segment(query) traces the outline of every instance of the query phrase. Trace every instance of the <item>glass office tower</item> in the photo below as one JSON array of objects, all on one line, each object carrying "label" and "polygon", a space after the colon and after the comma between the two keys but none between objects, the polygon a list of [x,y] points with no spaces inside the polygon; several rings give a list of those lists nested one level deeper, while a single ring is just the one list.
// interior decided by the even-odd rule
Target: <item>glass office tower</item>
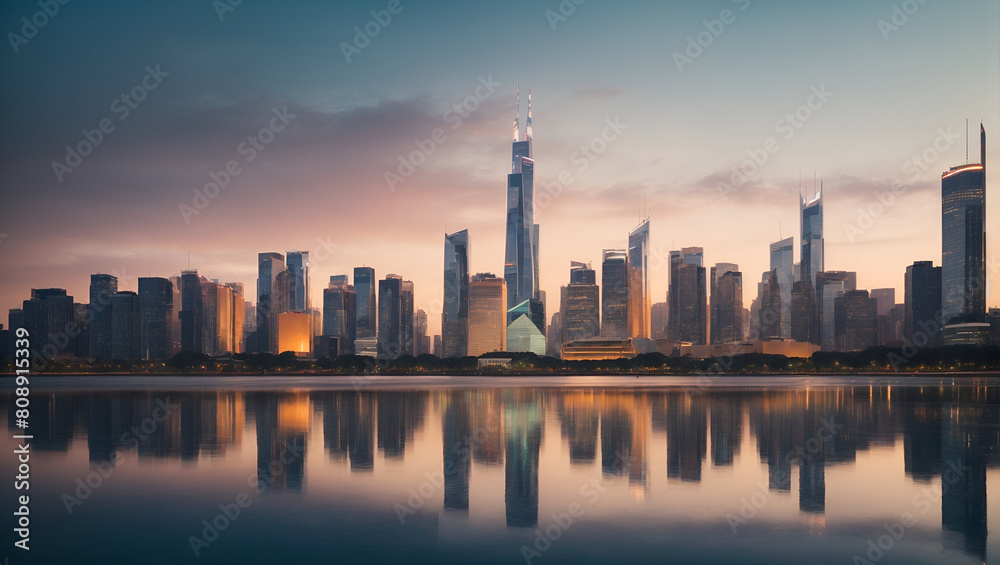
[{"label": "glass office tower", "polygon": [[807,202],[800,196],[801,228],[801,280],[808,280],[812,288],[816,290],[816,273],[824,271],[823,207],[822,187],[819,192],[811,201]]},{"label": "glass office tower", "polygon": [[649,219],[647,218],[629,234],[627,267],[628,271],[628,306],[629,328],[628,337],[635,338],[651,338],[651,322],[650,313],[651,299],[649,283],[649,246],[650,242]]},{"label": "glass office tower", "polygon": [[377,317],[376,281],[374,269],[369,267],[355,267],[354,274],[356,301],[356,339],[376,339]]},{"label": "glass office tower", "polygon": [[463,357],[468,354],[469,310],[470,276],[469,272],[470,242],[468,230],[464,230],[451,234],[445,234],[444,261],[444,301],[442,313],[442,358],[455,357]]},{"label": "glass office tower", "polygon": [[278,274],[286,270],[285,259],[282,254],[273,252],[258,253],[257,304],[257,343],[255,348],[257,352],[270,352],[273,339],[272,333],[276,334],[276,313],[273,306],[276,299],[273,293],[273,285]]},{"label": "glass office tower", "polygon": [[295,312],[308,312],[311,308],[309,274],[309,251],[289,251],[286,255],[286,265],[291,276],[289,292],[289,299],[288,310]]},{"label": "glass office tower", "polygon": [[90,356],[96,359],[111,359],[111,324],[110,297],[118,291],[118,281],[116,276],[107,274],[91,274],[90,294],[88,308],[88,317],[91,321],[88,328]]},{"label": "glass office tower", "polygon": [[156,277],[143,277],[138,279],[138,293],[141,310],[141,347],[140,358],[146,360],[159,360],[171,358],[171,315],[173,311],[173,286],[169,279]]},{"label": "glass office tower", "polygon": [[791,337],[791,309],[792,287],[794,271],[793,247],[794,243],[793,238],[791,237],[770,244],[770,268],[775,274],[780,300],[780,312],[774,312],[775,317],[780,313],[780,324],[778,330],[779,337],[787,339]]},{"label": "glass office tower", "polygon": [[533,188],[534,162],[532,156],[532,141],[529,93],[528,127],[524,141],[519,140],[519,127],[518,114],[515,113],[512,149],[512,163],[511,172],[508,176],[507,192],[506,241],[504,276],[508,294],[508,304],[515,305],[527,300],[539,298],[537,285],[538,279],[538,267],[537,263],[538,251],[535,239],[538,230],[534,220],[534,195]]},{"label": "glass office tower", "polygon": [[981,127],[981,164],[954,167],[942,175],[942,317],[946,327],[942,333],[945,345],[964,344],[985,345],[988,335],[986,320],[986,304],[985,167],[986,147],[985,130]]},{"label": "glass office tower", "polygon": [[603,253],[602,274],[602,322],[601,333],[602,337],[610,339],[626,339],[628,335],[628,278],[627,251],[623,249],[604,249]]}]

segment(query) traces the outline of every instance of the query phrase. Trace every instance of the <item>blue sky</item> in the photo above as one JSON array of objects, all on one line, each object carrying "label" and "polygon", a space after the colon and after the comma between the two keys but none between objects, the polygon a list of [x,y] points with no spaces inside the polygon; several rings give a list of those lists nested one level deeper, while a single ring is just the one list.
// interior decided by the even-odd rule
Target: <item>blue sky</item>
[{"label": "blue sky", "polygon": [[[1000,160],[1000,6],[991,1],[699,2],[584,2],[559,20],[560,2],[465,3],[408,1],[348,63],[341,47],[390,2],[243,2],[220,18],[212,1],[68,3],[25,43],[0,49],[2,134],[0,138],[0,258],[6,269],[0,284],[0,308],[16,307],[32,287],[63,286],[83,302],[91,272],[118,272],[126,289],[135,289],[135,276],[170,276],[191,263],[208,277],[244,282],[253,296],[257,251],[329,250],[313,267],[314,302],[328,277],[365,264],[415,280],[417,303],[435,319],[440,309],[443,233],[467,228],[471,231],[474,271],[502,270],[504,198],[515,84],[532,89],[538,190],[559,194],[540,205],[542,286],[552,298],[567,280],[570,259],[599,262],[602,248],[623,246],[644,205],[651,217],[654,301],[664,301],[668,272],[654,259],[673,248],[703,246],[707,263],[737,262],[744,272],[747,307],[766,264],[768,243],[798,233],[797,196],[801,178],[823,177],[826,197],[827,269],[858,271],[859,288],[895,287],[901,303],[904,267],[916,260],[940,260],[940,172],[965,162],[965,119],[973,130],[970,161],[978,161],[978,125],[981,119],[991,137],[992,163]],[[51,165],[105,118],[116,128],[60,183]],[[242,171],[189,222],[178,209],[232,159]],[[391,191],[384,177],[439,127],[447,135],[404,182]],[[283,108],[295,118],[248,164],[237,148]],[[112,101],[135,88],[156,64],[168,75],[123,119],[111,110]],[[770,140],[774,149],[746,182],[722,198],[717,185]],[[36,2],[6,1],[0,13],[1,30],[14,34],[41,9]],[[818,90],[831,93],[792,131],[780,125]],[[447,120],[447,109],[468,102],[482,82],[495,85],[459,123]],[[890,206],[870,223],[860,217],[893,183],[903,186]],[[676,58],[700,32],[705,47],[679,71]],[[988,213],[988,249],[997,249],[998,214]],[[609,120],[625,125],[613,141],[598,142]],[[906,161],[920,154],[935,157],[915,176]],[[889,32],[895,7],[913,12]],[[988,201],[995,202],[997,182],[988,174]],[[603,151],[585,159],[579,147],[592,145]],[[989,304],[1000,305],[999,289],[991,283]],[[562,170],[573,182],[554,187]]]}]

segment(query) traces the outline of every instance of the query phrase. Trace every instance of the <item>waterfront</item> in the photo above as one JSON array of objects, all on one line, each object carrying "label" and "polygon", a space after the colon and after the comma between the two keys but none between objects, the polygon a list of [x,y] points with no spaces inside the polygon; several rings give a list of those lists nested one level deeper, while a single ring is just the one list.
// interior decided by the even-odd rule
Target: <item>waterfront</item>
[{"label": "waterfront", "polygon": [[[468,378],[430,377],[35,377],[32,381],[32,530],[30,559],[15,553],[11,562],[47,563],[470,562],[518,563],[623,562],[714,563],[856,563],[856,557],[877,563],[982,563],[1000,556],[998,537],[989,535],[989,517],[1000,513],[1000,377],[716,377],[712,379],[651,377]],[[2,382],[8,432],[0,444],[5,453],[16,449],[11,381]],[[4,476],[16,475],[14,459],[0,461]],[[16,496],[7,480],[6,499]]]}]

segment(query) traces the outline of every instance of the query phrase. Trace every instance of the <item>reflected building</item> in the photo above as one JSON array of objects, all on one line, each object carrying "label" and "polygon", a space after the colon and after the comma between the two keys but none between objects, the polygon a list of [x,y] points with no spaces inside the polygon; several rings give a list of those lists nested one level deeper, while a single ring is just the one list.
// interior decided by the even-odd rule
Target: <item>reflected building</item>
[{"label": "reflected building", "polygon": [[469,508],[469,483],[472,457],[470,441],[472,435],[471,418],[468,391],[453,391],[448,392],[443,399],[444,404],[442,416],[444,495],[443,507],[445,511],[458,511],[467,513]]},{"label": "reflected building", "polygon": [[530,389],[513,389],[505,393],[511,396],[504,399],[505,469],[505,494],[506,524],[508,528],[535,528],[538,523],[538,477],[539,453],[542,440],[542,417],[544,410],[537,392]]}]

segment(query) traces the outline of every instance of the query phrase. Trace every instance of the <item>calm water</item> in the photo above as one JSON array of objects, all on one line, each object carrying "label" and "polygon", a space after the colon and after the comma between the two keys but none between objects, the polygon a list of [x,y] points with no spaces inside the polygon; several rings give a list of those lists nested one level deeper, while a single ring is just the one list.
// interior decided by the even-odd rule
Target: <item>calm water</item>
[{"label": "calm water", "polygon": [[[980,563],[1000,560],[1000,378],[894,379],[720,378],[705,386],[692,379],[646,378],[473,379],[469,378],[165,378],[87,377],[32,380],[31,552],[3,548],[11,563],[350,563],[354,562],[489,563]],[[8,431],[0,441],[6,532],[12,531],[15,418],[7,413]],[[10,412],[12,383],[6,378],[0,388],[3,412]]]}]

